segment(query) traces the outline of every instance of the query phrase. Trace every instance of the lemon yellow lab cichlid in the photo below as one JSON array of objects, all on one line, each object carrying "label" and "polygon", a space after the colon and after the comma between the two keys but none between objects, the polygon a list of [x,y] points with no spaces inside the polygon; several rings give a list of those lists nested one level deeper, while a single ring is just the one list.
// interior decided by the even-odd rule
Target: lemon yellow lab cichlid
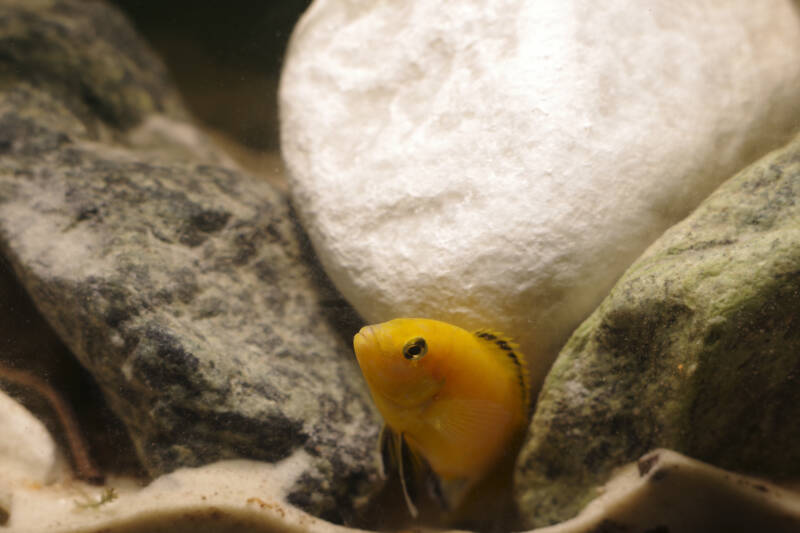
[{"label": "lemon yellow lab cichlid", "polygon": [[398,467],[405,497],[412,515],[417,513],[409,488],[409,471],[423,465],[436,475],[438,497],[447,506],[456,506],[466,492],[485,477],[501,459],[515,453],[514,444],[527,426],[530,397],[529,381],[525,360],[515,344],[500,334],[486,330],[471,332],[447,323],[428,319],[400,318],[383,323],[363,327],[353,340],[355,353],[375,403],[386,423],[380,440],[383,456]]}]

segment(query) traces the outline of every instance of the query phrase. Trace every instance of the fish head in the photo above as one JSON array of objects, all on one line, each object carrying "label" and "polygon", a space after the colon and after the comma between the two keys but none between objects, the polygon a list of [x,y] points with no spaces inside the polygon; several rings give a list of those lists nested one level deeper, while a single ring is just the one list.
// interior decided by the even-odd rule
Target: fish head
[{"label": "fish head", "polygon": [[451,349],[451,341],[441,330],[439,322],[423,319],[395,319],[390,321],[363,327],[354,338],[354,350],[363,374],[381,411],[392,408],[410,409],[426,404],[440,391],[445,379],[441,364]]}]

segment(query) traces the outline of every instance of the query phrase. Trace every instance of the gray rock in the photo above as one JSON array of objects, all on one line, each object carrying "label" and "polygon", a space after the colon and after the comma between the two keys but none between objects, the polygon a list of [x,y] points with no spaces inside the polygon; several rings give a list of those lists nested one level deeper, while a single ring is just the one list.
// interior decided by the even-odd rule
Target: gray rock
[{"label": "gray rock", "polygon": [[[0,388],[20,403],[45,425],[59,446],[73,462],[75,476],[85,479],[96,479],[99,473],[109,471],[139,475],[141,469],[126,430],[115,415],[109,410],[98,387],[90,375],[78,362],[37,310],[4,261],[0,257]],[[78,427],[77,435],[65,425],[65,420],[58,416],[58,412],[75,414],[74,425]],[[53,391],[64,403],[57,409],[54,403]],[[76,443],[85,443],[75,449]]]},{"label": "gray rock", "polygon": [[784,148],[772,153],[726,182],[689,217],[669,230],[627,271],[604,302],[574,333],[548,376],[516,471],[515,492],[521,511],[531,526],[555,523],[575,515],[596,493],[613,469],[656,447],[668,447],[690,456],[735,471],[781,479],[800,476],[800,426],[796,422],[800,416],[800,136]]},{"label": "gray rock", "polygon": [[73,0],[5,0],[0,11],[0,250],[41,312],[99,384],[113,410],[125,422],[142,463],[151,475],[226,458],[244,457],[274,462],[300,454],[306,457],[304,469],[285,482],[287,499],[312,513],[339,521],[348,521],[356,502],[378,486],[376,442],[379,423],[352,355],[349,338],[357,317],[324,279],[283,195],[266,183],[219,164],[227,160],[186,122],[186,115],[159,62],[148,51],[122,17],[102,3]]}]

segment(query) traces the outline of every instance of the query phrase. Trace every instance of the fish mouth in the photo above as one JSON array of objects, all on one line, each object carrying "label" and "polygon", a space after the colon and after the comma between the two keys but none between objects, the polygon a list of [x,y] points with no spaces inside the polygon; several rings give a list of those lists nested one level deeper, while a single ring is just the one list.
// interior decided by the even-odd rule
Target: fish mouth
[{"label": "fish mouth", "polygon": [[365,354],[371,345],[375,346],[377,341],[375,332],[373,326],[364,326],[354,337],[353,345],[356,357],[361,361],[361,355]]}]

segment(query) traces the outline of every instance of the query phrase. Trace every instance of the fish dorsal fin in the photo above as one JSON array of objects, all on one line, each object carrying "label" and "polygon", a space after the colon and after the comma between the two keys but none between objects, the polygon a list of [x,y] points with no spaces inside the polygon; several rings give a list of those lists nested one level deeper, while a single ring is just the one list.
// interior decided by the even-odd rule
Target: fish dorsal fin
[{"label": "fish dorsal fin", "polygon": [[379,442],[384,478],[388,476],[390,472],[396,471],[400,479],[403,495],[410,514],[413,518],[417,518],[418,512],[415,502],[416,498],[416,486],[414,476],[415,470],[421,469],[421,459],[409,448],[407,443],[401,434],[396,433],[385,424],[380,431]]},{"label": "fish dorsal fin", "polygon": [[474,335],[482,342],[490,345],[494,353],[503,359],[504,363],[509,364],[517,378],[517,381],[522,399],[525,412],[529,414],[530,408],[530,382],[526,359],[520,350],[519,345],[510,338],[498,332],[487,329],[481,329],[474,332]]}]

